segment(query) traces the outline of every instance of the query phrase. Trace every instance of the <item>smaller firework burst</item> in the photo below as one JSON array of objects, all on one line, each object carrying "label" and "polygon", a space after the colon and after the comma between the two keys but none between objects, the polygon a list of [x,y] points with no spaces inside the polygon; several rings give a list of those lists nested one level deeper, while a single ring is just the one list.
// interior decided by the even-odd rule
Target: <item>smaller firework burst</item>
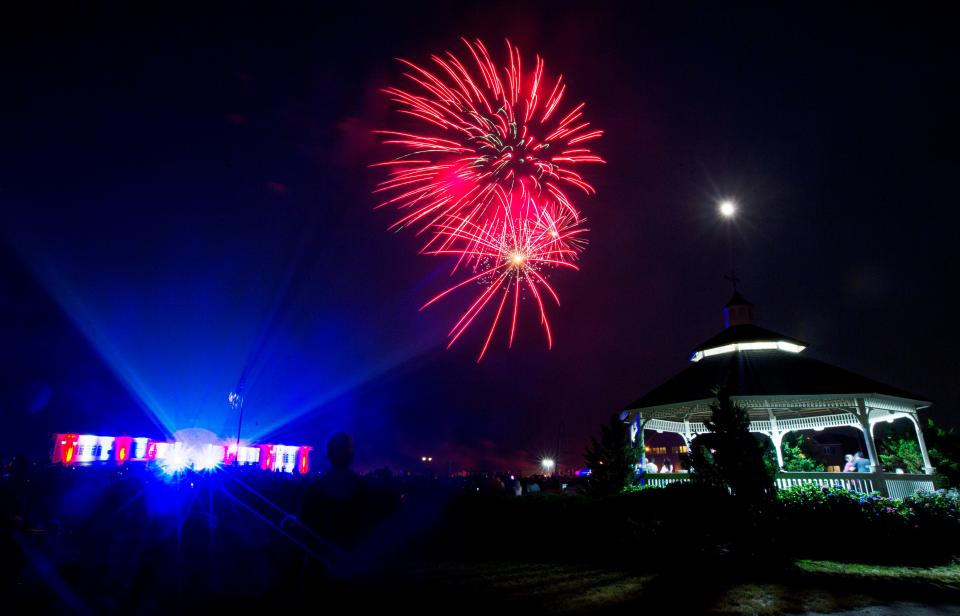
[{"label": "smaller firework burst", "polygon": [[521,295],[528,294],[534,298],[546,336],[548,347],[552,348],[552,336],[544,300],[545,293],[559,306],[559,297],[548,280],[551,270],[558,268],[577,269],[576,261],[585,244],[583,218],[576,219],[568,211],[556,212],[554,208],[538,206],[529,196],[519,210],[505,206],[514,213],[495,218],[504,222],[488,222],[481,226],[467,219],[452,217],[436,229],[437,235],[446,238],[445,248],[428,251],[427,254],[454,254],[459,256],[458,267],[470,267],[473,275],[434,297],[421,308],[425,308],[459,289],[472,285],[482,286],[483,290],[449,332],[448,349],[493,301],[497,306],[477,362],[481,360],[488,349],[508,301],[512,304],[508,345],[512,347],[515,336]]}]

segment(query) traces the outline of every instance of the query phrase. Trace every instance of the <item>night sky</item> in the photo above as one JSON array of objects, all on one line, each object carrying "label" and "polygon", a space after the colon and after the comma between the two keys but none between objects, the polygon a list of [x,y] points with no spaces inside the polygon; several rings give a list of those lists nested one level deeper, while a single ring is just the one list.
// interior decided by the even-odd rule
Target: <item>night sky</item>
[{"label": "night sky", "polygon": [[[445,5],[238,6],[158,5],[152,10],[94,3],[2,16],[3,114],[0,142],[0,415],[0,453],[45,451],[53,431],[154,435],[194,426],[235,435],[225,395],[243,379],[247,396],[246,437],[319,444],[338,428],[355,433],[361,466],[414,467],[422,454],[455,468],[521,468],[560,448],[561,464],[577,465],[587,437],[614,412],[683,368],[691,348],[722,328],[721,308],[731,294],[725,227],[715,212],[716,199],[732,195],[742,206],[733,234],[740,290],[757,305],[761,325],[810,342],[806,353],[934,400],[932,417],[957,426],[958,335],[950,297],[956,292],[958,51],[953,18],[935,8],[728,6],[710,3],[650,7],[587,4],[460,3]],[[418,312],[419,306],[446,286],[449,263],[416,254],[421,243],[411,234],[386,232],[396,213],[377,209],[370,190],[382,175],[367,165],[384,158],[371,132],[394,121],[381,88],[401,82],[396,56],[423,61],[430,53],[458,48],[460,36],[481,37],[499,54],[504,36],[566,76],[572,99],[586,100],[588,118],[607,133],[595,146],[609,164],[586,170],[599,195],[579,202],[592,230],[580,271],[553,277],[564,304],[551,314],[556,346],[549,352],[536,322],[524,322],[513,350],[496,343],[481,364],[474,363],[486,330],[478,328],[447,352],[444,337],[463,299]]]}]

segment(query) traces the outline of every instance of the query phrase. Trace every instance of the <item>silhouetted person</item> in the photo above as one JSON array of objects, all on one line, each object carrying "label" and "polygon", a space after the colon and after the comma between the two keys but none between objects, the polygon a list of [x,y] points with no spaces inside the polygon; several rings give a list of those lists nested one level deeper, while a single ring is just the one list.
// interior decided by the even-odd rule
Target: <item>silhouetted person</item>
[{"label": "silhouetted person", "polygon": [[307,489],[301,511],[301,522],[323,537],[343,546],[351,545],[356,539],[368,516],[366,488],[362,480],[352,469],[354,450],[353,440],[348,434],[340,432],[333,435],[327,443],[327,454],[331,467],[323,476]]}]

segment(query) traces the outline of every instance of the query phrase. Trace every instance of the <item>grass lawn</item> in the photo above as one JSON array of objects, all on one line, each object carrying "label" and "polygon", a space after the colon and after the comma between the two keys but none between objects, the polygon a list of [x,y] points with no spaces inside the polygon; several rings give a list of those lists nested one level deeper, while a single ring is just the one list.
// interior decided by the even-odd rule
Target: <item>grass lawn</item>
[{"label": "grass lawn", "polygon": [[644,610],[665,610],[676,613],[766,614],[851,612],[855,614],[941,613],[960,614],[960,565],[925,568],[850,564],[825,561],[800,561],[786,570],[741,574],[736,571],[715,572],[674,570],[651,573],[638,573],[609,568],[553,563],[447,563],[424,566],[417,576],[426,581],[438,606],[454,596],[461,605],[475,608],[469,612],[579,613],[634,614]]},{"label": "grass lawn", "polygon": [[852,580],[860,579],[910,581],[916,583],[926,583],[947,585],[952,586],[960,590],[960,564],[953,564],[929,568],[888,566],[840,563],[829,561],[818,561],[802,560],[796,562],[796,567],[801,571],[812,574],[839,575]]}]

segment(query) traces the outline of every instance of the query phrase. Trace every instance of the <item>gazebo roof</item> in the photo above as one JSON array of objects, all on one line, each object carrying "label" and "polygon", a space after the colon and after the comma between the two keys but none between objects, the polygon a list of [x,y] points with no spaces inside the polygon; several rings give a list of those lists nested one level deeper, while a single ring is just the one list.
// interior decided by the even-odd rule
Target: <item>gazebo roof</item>
[{"label": "gazebo roof", "polygon": [[[762,399],[778,398],[798,401],[809,399],[875,397],[880,396],[894,398],[916,409],[930,405],[922,397],[812,358],[802,353],[807,346],[805,342],[752,324],[752,305],[737,291],[723,309],[729,327],[695,347],[689,366],[669,380],[629,405],[625,410],[630,411],[651,408],[704,406],[690,404],[713,400],[718,387],[725,387],[732,397]],[[731,310],[735,311],[733,324],[730,318]]]},{"label": "gazebo roof", "polygon": [[797,353],[775,349],[761,350],[743,350],[721,353],[693,362],[678,374],[629,405],[626,411],[713,399],[716,387],[726,387],[732,397],[819,397],[827,395],[889,396],[913,402],[918,406],[927,406],[922,397]]}]

